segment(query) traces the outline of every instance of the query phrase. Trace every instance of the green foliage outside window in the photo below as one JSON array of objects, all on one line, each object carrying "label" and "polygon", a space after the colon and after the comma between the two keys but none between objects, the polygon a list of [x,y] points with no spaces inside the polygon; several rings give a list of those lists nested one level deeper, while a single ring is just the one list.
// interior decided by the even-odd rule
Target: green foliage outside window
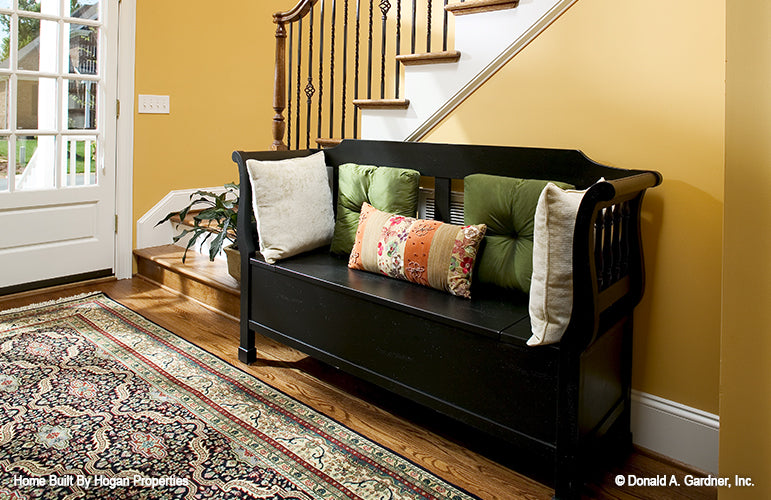
[{"label": "green foliage outside window", "polygon": [[[19,25],[18,29],[19,35],[19,48],[24,47],[34,40],[39,37],[39,20],[31,18],[19,17]],[[0,46],[0,60],[7,60],[10,54],[10,24],[11,20],[9,16],[4,16],[0,21],[2,26],[1,30],[5,35]],[[40,12],[40,0],[18,0],[19,10],[31,12]],[[70,12],[74,12],[83,6],[78,0],[70,0]]]}]

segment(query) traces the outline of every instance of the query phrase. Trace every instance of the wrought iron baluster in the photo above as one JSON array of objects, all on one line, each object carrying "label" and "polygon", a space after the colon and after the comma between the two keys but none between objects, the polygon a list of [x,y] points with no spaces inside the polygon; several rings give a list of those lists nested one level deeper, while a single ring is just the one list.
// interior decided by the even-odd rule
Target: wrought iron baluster
[{"label": "wrought iron baluster", "polygon": [[343,50],[342,91],[341,118],[341,133],[340,137],[343,138],[346,136],[345,129],[346,131],[346,116],[347,94],[347,77],[348,55],[348,32],[349,10],[349,0],[344,0],[344,27]]},{"label": "wrought iron baluster", "polygon": [[385,98],[385,64],[387,35],[386,31],[387,25],[387,14],[391,7],[389,0],[380,0],[379,7],[382,13],[381,30],[381,66],[380,71],[381,71],[380,94],[381,99]]},{"label": "wrought iron baluster", "polygon": [[427,25],[426,52],[429,53],[431,52],[431,31],[432,25],[431,27],[432,19],[432,0],[427,0]]},{"label": "wrought iron baluster", "polygon": [[[356,17],[355,40],[355,51],[354,74],[354,100],[359,98],[359,78],[360,56],[360,14],[361,0],[357,0]],[[358,108],[354,106],[353,111],[354,111],[353,122],[353,137],[358,139]]]},{"label": "wrought iron baluster", "polygon": [[369,0],[368,32],[368,58],[367,81],[367,100],[372,98],[371,92],[372,84],[372,70],[373,48],[373,6],[374,2],[373,0]]},{"label": "wrought iron baluster", "polygon": [[315,89],[313,85],[312,78],[313,52],[314,7],[312,6],[310,10],[309,25],[309,37],[308,60],[308,74],[307,83],[304,91],[307,99],[306,128],[306,149],[310,149],[310,134],[311,124],[312,102],[312,98],[315,93]]},{"label": "wrought iron baluster", "polygon": [[296,145],[295,149],[300,149],[300,132],[301,106],[300,93],[301,81],[302,45],[302,18],[298,20],[298,32],[297,55],[297,74],[296,97],[297,104],[296,107],[296,125],[295,123],[296,130],[295,137]]},{"label": "wrought iron baluster", "polygon": [[416,38],[417,16],[417,4],[416,0],[412,0],[412,17],[411,40],[411,54],[416,53]]},{"label": "wrought iron baluster", "polygon": [[334,110],[334,101],[335,91],[334,93],[335,76],[336,30],[336,0],[333,0],[331,18],[331,39],[330,62],[330,88],[329,111],[329,138],[333,138]]},{"label": "wrought iron baluster", "polygon": [[322,0],[320,3],[320,10],[319,15],[320,19],[319,24],[319,51],[318,90],[318,102],[317,107],[318,111],[317,116],[317,138],[322,137],[322,118],[323,96],[323,83],[324,37],[324,10],[325,2]]},{"label": "wrought iron baluster", "polygon": [[[447,10],[443,8],[443,51],[447,51],[448,47],[448,14]],[[446,7],[448,4],[448,0],[444,0],[443,7]]]},{"label": "wrought iron baluster", "polygon": [[[396,29],[395,54],[398,57],[401,53],[401,0],[397,0]],[[395,64],[395,98],[398,99],[400,94],[400,73],[401,67],[398,59]]]},{"label": "wrought iron baluster", "polygon": [[288,36],[289,42],[288,54],[289,54],[288,64],[287,97],[287,138],[286,143],[288,149],[291,149],[291,142],[292,110],[292,81],[293,73],[292,69],[293,43],[293,29],[294,23],[289,23],[289,32]]}]

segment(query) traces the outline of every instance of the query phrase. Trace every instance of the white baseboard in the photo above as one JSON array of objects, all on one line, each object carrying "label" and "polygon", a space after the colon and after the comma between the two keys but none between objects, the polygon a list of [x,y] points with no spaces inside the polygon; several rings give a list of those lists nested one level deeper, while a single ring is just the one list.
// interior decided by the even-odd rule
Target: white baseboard
[{"label": "white baseboard", "polygon": [[206,188],[196,188],[171,191],[137,221],[136,249],[171,244],[174,234],[174,230],[171,223],[167,222],[158,226],[155,225],[172,211],[179,211],[190,203],[190,196],[197,191],[201,190],[220,194],[227,190],[222,186]]},{"label": "white baseboard", "polygon": [[631,423],[634,444],[671,458],[700,470],[714,474],[718,474],[719,420],[718,416],[652,395],[632,390]]}]

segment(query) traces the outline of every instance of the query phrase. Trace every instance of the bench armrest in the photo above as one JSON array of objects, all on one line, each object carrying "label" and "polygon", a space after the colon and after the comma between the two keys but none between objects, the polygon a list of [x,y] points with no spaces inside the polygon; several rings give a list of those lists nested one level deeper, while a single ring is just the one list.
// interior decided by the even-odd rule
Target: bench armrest
[{"label": "bench armrest", "polygon": [[645,277],[641,232],[641,205],[646,190],[661,183],[661,176],[655,172],[644,172],[635,175],[599,182],[589,188],[579,207],[574,236],[573,262],[574,272],[574,295],[572,320],[562,341],[582,350],[597,339],[600,332],[605,331],[623,317],[630,315],[643,296]]}]

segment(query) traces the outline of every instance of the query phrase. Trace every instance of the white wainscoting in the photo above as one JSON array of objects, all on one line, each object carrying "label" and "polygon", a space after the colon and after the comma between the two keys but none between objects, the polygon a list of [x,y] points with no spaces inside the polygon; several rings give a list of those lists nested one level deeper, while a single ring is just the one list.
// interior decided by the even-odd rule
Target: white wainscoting
[{"label": "white wainscoting", "polygon": [[[172,211],[179,211],[190,203],[192,194],[200,190],[221,194],[227,190],[222,186],[217,187],[197,188],[171,191],[137,221],[137,227],[136,248],[140,249],[157,246],[171,244],[175,232],[170,221],[158,226],[155,225]],[[179,245],[185,245],[181,241]]]}]

